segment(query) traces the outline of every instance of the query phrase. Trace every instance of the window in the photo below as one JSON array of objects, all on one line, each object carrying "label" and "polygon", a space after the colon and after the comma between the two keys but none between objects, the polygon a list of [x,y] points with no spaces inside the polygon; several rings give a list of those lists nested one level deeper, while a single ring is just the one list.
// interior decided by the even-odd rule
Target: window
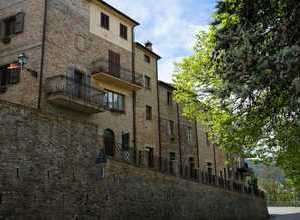
[{"label": "window", "polygon": [[175,131],[174,126],[174,121],[169,120],[168,123],[168,131],[169,135],[173,137],[175,134],[175,133],[174,129]]},{"label": "window", "polygon": [[125,150],[129,150],[130,146],[130,134],[128,133],[124,133],[126,134],[122,134],[122,149]]},{"label": "window", "polygon": [[118,77],[120,77],[120,72],[121,68],[120,63],[120,56],[119,54],[114,52],[110,50],[109,51],[109,72]]},{"label": "window", "polygon": [[144,55],[144,61],[148,63],[152,62],[151,61],[150,57],[148,55]]},{"label": "window", "polygon": [[175,173],[175,167],[176,153],[174,152],[170,152],[169,157],[169,170],[170,174],[174,175]]},{"label": "window", "polygon": [[146,89],[150,89],[151,87],[151,78],[150,77],[145,75],[144,77],[145,87]]},{"label": "window", "polygon": [[0,36],[1,37],[3,37],[3,42],[8,43],[11,41],[9,39],[12,35],[22,33],[24,29],[24,19],[25,15],[22,11],[14,16],[9,17],[1,21],[0,19],[0,30],[2,30],[2,36]]},{"label": "window", "polygon": [[0,87],[1,89],[5,88],[10,84],[15,84],[19,82],[20,80],[20,72],[21,70],[18,64],[14,63],[15,64],[9,64],[1,66],[0,67]]},{"label": "window", "polygon": [[121,37],[126,40],[128,39],[128,30],[127,26],[126,26],[122,24],[120,24],[120,37]]},{"label": "window", "polygon": [[207,147],[209,147],[209,142],[208,135],[209,134],[205,133],[205,138]]},{"label": "window", "polygon": [[173,101],[172,94],[172,92],[168,91],[167,94],[167,103],[168,105],[172,105]]},{"label": "window", "polygon": [[187,129],[187,139],[188,143],[192,143],[192,129],[193,128],[189,127]]},{"label": "window", "polygon": [[176,153],[174,152],[170,152],[169,157],[170,155],[170,161],[175,161],[176,159]]},{"label": "window", "polygon": [[106,91],[105,96],[105,104],[106,108],[112,111],[123,112],[125,111],[125,96],[111,91]]},{"label": "window", "polygon": [[146,120],[152,120],[152,107],[150,106],[146,106]]},{"label": "window", "polygon": [[105,28],[105,29],[109,30],[109,16],[103,13],[101,13],[101,27]]}]

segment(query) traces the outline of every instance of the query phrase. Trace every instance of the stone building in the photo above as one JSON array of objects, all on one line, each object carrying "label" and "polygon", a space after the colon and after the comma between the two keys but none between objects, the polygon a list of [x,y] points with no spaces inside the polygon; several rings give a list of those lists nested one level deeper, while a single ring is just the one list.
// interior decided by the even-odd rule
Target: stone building
[{"label": "stone building", "polygon": [[[226,175],[228,169],[225,165],[226,155],[208,140],[205,132],[200,125],[183,117],[181,106],[172,100],[172,93],[174,89],[170,84],[158,81],[158,73],[157,62],[161,57],[153,51],[152,45],[149,41],[144,45],[135,41],[135,28],[139,23],[112,6],[101,0],[0,0],[0,99],[30,107],[36,108],[43,112],[94,123],[98,126],[97,135],[99,147],[103,149],[107,155],[114,157],[126,156],[128,160],[133,160],[141,165],[152,168],[158,167],[175,175],[193,176],[196,170],[205,170],[213,174]],[[20,60],[25,61],[24,65],[18,65]]]}]

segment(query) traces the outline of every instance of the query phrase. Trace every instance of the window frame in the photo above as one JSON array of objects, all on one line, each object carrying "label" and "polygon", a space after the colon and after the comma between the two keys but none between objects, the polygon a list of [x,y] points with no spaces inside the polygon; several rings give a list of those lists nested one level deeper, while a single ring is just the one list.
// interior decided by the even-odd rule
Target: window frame
[{"label": "window frame", "polygon": [[101,12],[100,17],[100,26],[105,29],[108,30],[110,30],[110,19],[109,15],[105,14],[107,13]]},{"label": "window frame", "polygon": [[173,95],[171,91],[167,91],[167,103],[170,107],[171,106],[173,105]]},{"label": "window frame", "polygon": [[120,37],[125,40],[128,40],[128,27],[125,25],[121,23],[120,24]]},{"label": "window frame", "polygon": [[192,133],[192,127],[189,126],[187,129],[187,141],[190,145],[192,142],[192,136],[193,138]]},{"label": "window frame", "polygon": [[[113,112],[125,113],[125,95],[122,94],[114,91],[109,90],[105,90],[104,100],[105,104],[105,108],[110,111]],[[121,104],[121,108],[118,107],[120,107],[119,105],[120,103],[118,102],[120,97],[122,101]],[[109,100],[111,97],[111,101]],[[117,99],[117,100],[114,99],[118,98]]]},{"label": "window frame", "polygon": [[0,87],[5,88],[9,86],[9,85],[13,85],[19,83],[21,78],[21,68],[12,69],[8,69],[8,67],[12,64],[17,64],[17,62],[11,62],[13,63],[5,64],[0,66],[0,72],[5,71],[5,74],[2,74],[1,72],[0,79]]},{"label": "window frame", "polygon": [[145,54],[144,55],[144,60],[145,62],[150,64],[151,63],[151,59],[149,55]]},{"label": "window frame", "polygon": [[170,137],[174,137],[175,135],[175,122],[172,120],[168,120],[168,133]]},{"label": "window frame", "polygon": [[152,106],[146,105],[146,121],[151,121],[153,119],[152,110]]},{"label": "window frame", "polygon": [[147,89],[151,89],[151,77],[147,76],[149,75],[144,75],[144,87]]}]

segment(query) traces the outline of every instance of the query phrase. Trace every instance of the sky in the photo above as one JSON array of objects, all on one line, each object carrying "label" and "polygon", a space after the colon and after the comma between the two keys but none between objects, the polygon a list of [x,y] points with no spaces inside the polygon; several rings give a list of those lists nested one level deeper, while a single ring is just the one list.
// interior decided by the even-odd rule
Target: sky
[{"label": "sky", "polygon": [[140,23],[140,25],[136,29],[136,41],[143,43],[149,40],[153,43],[154,52],[158,53],[162,58],[159,62],[159,79],[170,83],[172,80],[172,75],[174,68],[174,62],[180,61],[184,57],[191,55],[193,52],[192,48],[195,41],[195,34],[200,30],[207,30],[209,24],[212,20],[211,16],[214,11],[214,8],[217,0],[107,0],[105,1],[123,12]]}]

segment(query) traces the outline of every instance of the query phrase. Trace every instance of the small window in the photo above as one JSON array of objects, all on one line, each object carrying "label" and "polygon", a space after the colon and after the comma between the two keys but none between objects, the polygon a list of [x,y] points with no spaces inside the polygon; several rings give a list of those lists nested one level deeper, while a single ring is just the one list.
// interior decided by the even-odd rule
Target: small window
[{"label": "small window", "polygon": [[168,130],[169,136],[173,137],[175,134],[174,121],[170,120],[168,122]]},{"label": "small window", "polygon": [[101,13],[101,27],[105,28],[105,29],[109,30],[109,16],[103,13]]},{"label": "small window", "polygon": [[152,120],[152,107],[150,106],[146,106],[146,120]]},{"label": "small window", "polygon": [[122,24],[120,24],[120,37],[121,37],[126,40],[128,39],[128,30],[127,26],[126,26]]},{"label": "small window", "polygon": [[106,91],[105,96],[105,105],[108,110],[119,112],[124,112],[125,110],[125,96],[111,91]]},{"label": "small window", "polygon": [[210,145],[208,137],[208,133],[205,133],[205,138],[207,147],[209,147],[209,143]]},{"label": "small window", "polygon": [[176,153],[174,152],[170,152],[169,157],[170,155],[170,161],[175,161],[176,159]]},{"label": "small window", "polygon": [[189,127],[187,129],[187,139],[188,143],[190,143],[191,145],[192,141],[192,129],[193,128]]},{"label": "small window", "polygon": [[172,92],[168,91],[167,94],[167,103],[168,105],[172,105],[173,103]]},{"label": "small window", "polygon": [[144,55],[144,60],[146,63],[150,63],[151,61],[150,57],[148,55]]},{"label": "small window", "polygon": [[145,75],[144,77],[145,87],[146,89],[150,89],[151,87],[151,78],[150,77]]}]

